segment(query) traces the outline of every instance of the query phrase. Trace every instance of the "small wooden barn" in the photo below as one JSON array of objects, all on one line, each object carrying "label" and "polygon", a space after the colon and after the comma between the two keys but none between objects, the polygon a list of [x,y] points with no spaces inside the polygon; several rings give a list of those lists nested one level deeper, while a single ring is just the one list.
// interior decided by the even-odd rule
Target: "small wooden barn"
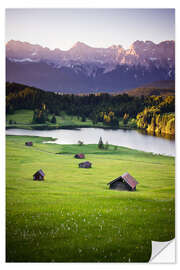
[{"label": "small wooden barn", "polygon": [[33,146],[33,143],[31,142],[25,142],[25,145],[28,146]]},{"label": "small wooden barn", "polygon": [[109,189],[123,190],[134,191],[136,190],[136,186],[138,183],[130,174],[126,172],[127,173],[125,173],[121,176],[108,183],[107,185],[109,185]]},{"label": "small wooden barn", "polygon": [[78,153],[80,154],[75,154],[74,158],[80,159],[84,159],[85,157],[86,156],[82,153]]},{"label": "small wooden barn", "polygon": [[79,168],[91,168],[92,165],[93,164],[88,161],[80,163],[79,164]]},{"label": "small wooden barn", "polygon": [[33,176],[33,180],[36,180],[43,181],[44,179],[45,174],[44,173],[41,169],[37,171]]}]

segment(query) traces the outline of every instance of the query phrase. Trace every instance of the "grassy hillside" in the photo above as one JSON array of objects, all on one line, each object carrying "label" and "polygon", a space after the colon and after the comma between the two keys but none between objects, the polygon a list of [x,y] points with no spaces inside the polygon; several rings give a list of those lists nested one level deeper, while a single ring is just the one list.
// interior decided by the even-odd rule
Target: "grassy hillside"
[{"label": "grassy hillside", "polygon": [[[93,126],[92,123],[92,121],[87,119],[86,122],[83,122],[75,116],[72,117],[67,115],[60,116],[56,116],[56,124],[52,124],[51,122],[47,122],[44,124],[32,124],[33,112],[33,110],[16,110],[14,114],[8,114],[6,118],[6,127],[9,128],[16,127],[14,128],[34,129],[42,128],[44,127],[48,128],[53,128],[55,129],[61,127],[61,128],[70,127],[82,126],[84,127],[89,126]],[[10,119],[11,120],[16,122],[16,124],[9,124]],[[52,117],[51,113],[50,115],[49,113],[49,119],[53,118]],[[98,126],[102,126],[100,122]]]},{"label": "grassy hillside", "polygon": [[[108,150],[99,150],[96,145],[86,145],[82,146],[72,145],[42,144],[42,140],[50,141],[50,138],[15,136],[7,136],[6,155],[7,159],[6,168],[6,186],[7,190],[6,201],[7,250],[6,254],[8,262],[144,262],[149,261],[151,254],[151,240],[158,241],[167,241],[175,237],[174,222],[174,158],[151,154],[122,147],[115,149],[111,145]],[[108,189],[107,183],[125,172],[129,172],[139,183],[136,192],[117,191]],[[83,152],[86,156],[85,160],[92,161],[92,169],[78,169],[79,160],[74,159],[73,154]],[[32,181],[32,175],[41,168],[45,173],[45,182]],[[25,141],[34,141],[33,147],[24,146]]]},{"label": "grassy hillside", "polygon": [[[87,118],[85,122],[80,121],[82,120],[76,116],[70,116],[66,114],[62,116],[57,116],[56,114],[56,124],[52,124],[51,122],[47,122],[43,124],[32,124],[33,112],[33,110],[17,110],[12,114],[7,114],[6,119],[6,127],[9,128],[13,128],[34,129],[46,129],[67,128],[86,127],[113,128],[106,125],[105,125],[101,122],[96,123],[98,124],[94,124],[93,125],[92,120],[88,119]],[[125,126],[123,123],[123,119],[120,119],[119,124],[119,128],[130,129],[130,128],[134,128],[136,127],[136,123],[135,122],[131,120]],[[49,114],[49,119],[51,119],[53,115]],[[12,121],[12,124],[10,124],[10,121]]]}]

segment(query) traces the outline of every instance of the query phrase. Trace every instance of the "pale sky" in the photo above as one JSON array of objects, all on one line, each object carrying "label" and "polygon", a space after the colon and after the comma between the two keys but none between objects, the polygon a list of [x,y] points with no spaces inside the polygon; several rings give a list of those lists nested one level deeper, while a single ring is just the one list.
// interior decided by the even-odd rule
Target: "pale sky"
[{"label": "pale sky", "polygon": [[17,9],[6,9],[6,42],[12,39],[29,42],[33,44],[37,44],[52,49],[59,48],[65,50],[70,49],[77,41],[81,41],[93,47],[108,47],[112,45],[122,45],[126,50],[135,40],[150,40],[156,43],[166,40],[175,40],[175,9],[57,9],[21,9],[15,8]]}]

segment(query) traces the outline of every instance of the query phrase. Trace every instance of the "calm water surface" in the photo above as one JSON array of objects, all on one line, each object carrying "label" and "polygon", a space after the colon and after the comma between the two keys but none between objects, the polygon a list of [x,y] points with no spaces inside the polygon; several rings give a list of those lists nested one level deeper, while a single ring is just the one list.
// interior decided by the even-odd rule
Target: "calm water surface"
[{"label": "calm water surface", "polygon": [[26,135],[33,136],[52,137],[57,139],[55,143],[60,144],[77,144],[78,140],[82,140],[86,144],[97,144],[101,135],[104,144],[107,140],[109,144],[128,147],[129,148],[140,150],[147,152],[152,152],[156,154],[160,154],[172,156],[175,156],[175,140],[171,140],[159,137],[152,136],[141,133],[135,130],[121,130],[123,129],[115,130],[107,130],[95,128],[82,128],[78,130],[49,130],[43,131],[35,130],[13,129],[6,130],[6,135]]}]

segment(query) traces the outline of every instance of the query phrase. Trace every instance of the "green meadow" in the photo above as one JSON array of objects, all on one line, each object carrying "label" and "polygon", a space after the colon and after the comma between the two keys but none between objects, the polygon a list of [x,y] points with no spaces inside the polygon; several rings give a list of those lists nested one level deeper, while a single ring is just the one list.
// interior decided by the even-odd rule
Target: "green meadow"
[{"label": "green meadow", "polygon": [[[82,126],[92,126],[92,121],[87,119],[87,121],[85,122],[81,122],[80,119],[79,120],[77,116],[72,116],[72,117],[65,114],[62,116],[56,116],[56,124],[52,124],[51,122],[47,122],[43,124],[32,124],[33,114],[33,110],[16,110],[14,114],[8,114],[6,118],[6,126],[8,127],[12,127],[13,125],[16,129],[17,128],[34,129],[40,127],[46,127],[53,128],[66,127],[71,126],[69,127]],[[16,124],[9,124],[10,119],[11,120],[16,122]],[[49,119],[51,119],[53,115],[49,114]]]},{"label": "green meadow", "polygon": [[[64,113],[63,115],[59,116],[56,115],[56,124],[50,123],[52,122],[48,122],[41,124],[32,124],[33,114],[33,110],[29,110],[27,109],[25,110],[17,110],[12,114],[7,114],[6,117],[6,127],[9,128],[14,128],[31,129],[29,130],[36,129],[53,129],[70,128],[70,129],[78,127],[91,127],[106,128],[110,128],[110,126],[105,125],[101,122],[96,123],[98,124],[93,124],[92,120],[91,120],[87,118],[85,122],[82,122],[80,117],[74,116],[70,116]],[[127,124],[126,125],[123,123],[123,119],[119,119],[119,128],[129,129],[133,129],[136,128],[136,123],[135,125],[134,119],[129,120]],[[53,115],[49,113],[48,117],[50,121]],[[12,123],[9,122],[12,121]]]},{"label": "green meadow", "polygon": [[[122,147],[115,148],[111,144],[107,150],[101,150],[95,145],[59,145],[55,142],[49,143],[42,143],[53,139],[48,138],[21,136],[6,136],[6,250],[6,262],[148,262],[151,256],[151,241],[167,241],[175,237],[175,164],[174,158],[130,149]],[[135,192],[109,190],[107,183],[121,175],[128,171],[139,183]],[[78,168],[78,164],[81,160],[74,159],[74,153],[85,153],[85,160],[92,162],[92,169]],[[45,181],[33,181],[33,175],[39,168],[45,172]],[[25,147],[25,141],[33,141],[33,147]],[[29,120],[24,118],[24,122]]]}]

